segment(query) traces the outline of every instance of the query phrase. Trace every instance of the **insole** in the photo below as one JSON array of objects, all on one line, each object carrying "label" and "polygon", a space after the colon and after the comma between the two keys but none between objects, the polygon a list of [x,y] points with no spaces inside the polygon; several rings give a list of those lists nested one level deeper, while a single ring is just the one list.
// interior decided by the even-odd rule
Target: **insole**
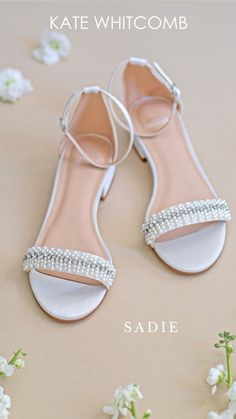
[{"label": "insole", "polygon": [[[150,210],[150,215],[170,206],[188,201],[211,198],[215,198],[214,194],[207,183],[202,176],[191,154],[184,137],[178,114],[176,113],[171,123],[164,131],[149,139],[145,138],[141,138],[153,161],[158,177],[158,189]],[[130,108],[131,115],[137,132],[142,132],[143,135],[155,132],[167,121],[171,113],[171,104],[168,100],[157,98],[146,98],[145,100],[135,102]],[[187,233],[191,233],[204,226],[203,225],[185,227],[168,233],[159,238],[159,241],[174,238]]]},{"label": "insole", "polygon": [[[106,250],[99,237],[96,227],[96,219],[97,215],[94,210],[98,194],[107,171],[96,167],[86,162],[75,146],[70,143],[68,139],[64,137],[62,142],[63,148],[59,180],[55,198],[48,218],[38,238],[36,245],[58,248],[76,250],[89,253],[106,258],[108,257]],[[101,94],[83,94],[77,107],[70,125],[70,131],[75,139],[94,162],[101,164],[108,164],[113,159],[114,151],[113,132],[105,104]],[[50,271],[42,270],[43,273],[88,284],[100,285],[98,281],[91,279],[62,272]]]},{"label": "insole", "polygon": [[[39,241],[36,245],[61,248],[66,249],[78,250],[103,257],[107,257],[103,246],[98,237],[93,219],[93,210],[95,201],[97,194],[106,172],[102,169],[94,167],[83,161],[82,157],[78,152],[73,145],[68,144],[68,147],[64,155],[61,167],[60,177],[56,196],[52,210],[45,226],[40,235]],[[101,146],[97,138],[86,138],[86,152],[90,148],[90,155],[95,161],[98,154],[101,159]],[[98,285],[98,282],[87,278],[77,277],[73,275],[58,272],[54,272],[55,276],[76,280],[80,282],[92,283]],[[109,144],[103,144],[103,155],[109,158],[111,150]],[[47,271],[43,272],[52,275],[52,272]]]}]

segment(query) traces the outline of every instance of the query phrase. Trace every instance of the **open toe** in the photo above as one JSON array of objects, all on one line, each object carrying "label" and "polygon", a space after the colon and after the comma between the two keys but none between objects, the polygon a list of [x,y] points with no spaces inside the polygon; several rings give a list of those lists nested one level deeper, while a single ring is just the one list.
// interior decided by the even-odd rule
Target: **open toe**
[{"label": "open toe", "polygon": [[29,275],[31,287],[35,297],[40,306],[50,315],[55,318],[65,321],[72,321],[81,319],[92,313],[100,304],[106,295],[107,289],[103,286],[91,285],[68,280],[49,275],[44,274],[35,270],[32,270]]},{"label": "open toe", "polygon": [[213,265],[219,257],[224,246],[226,231],[226,227],[225,222],[221,222],[217,223],[214,223],[195,232],[169,240],[161,242],[156,242],[154,245],[154,249],[158,256],[167,264],[174,269],[186,273],[196,273],[204,271]]}]

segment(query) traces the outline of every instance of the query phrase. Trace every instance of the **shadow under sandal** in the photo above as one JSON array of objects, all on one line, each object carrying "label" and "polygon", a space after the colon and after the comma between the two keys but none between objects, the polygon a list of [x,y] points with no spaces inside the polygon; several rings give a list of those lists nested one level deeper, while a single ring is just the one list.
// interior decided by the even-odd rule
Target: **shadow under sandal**
[{"label": "shadow under sandal", "polygon": [[[132,57],[127,61],[123,62],[114,70],[110,83],[110,91],[113,91],[116,73],[122,72],[122,79],[123,101],[130,114],[134,126],[135,134],[134,146],[142,160],[147,160],[153,173],[153,191],[142,229],[146,243],[152,247],[160,258],[173,269],[186,273],[197,273],[205,270],[212,266],[219,256],[224,246],[226,231],[226,221],[230,220],[230,211],[226,201],[218,197],[199,162],[188,135],[182,117],[182,103],[180,97],[180,91],[177,87],[164,72],[157,63],[150,63],[145,59]],[[128,127],[116,114],[116,118],[124,128]]]},{"label": "shadow under sandal", "polygon": [[[66,321],[71,321],[81,319],[93,312],[100,304],[113,283],[116,271],[113,265],[111,256],[100,234],[97,221],[97,211],[100,200],[105,198],[108,193],[115,174],[115,167],[125,159],[132,148],[133,138],[132,124],[128,113],[124,106],[113,96],[99,87],[89,87],[74,93],[67,103],[61,121],[61,125],[64,135],[60,144],[60,157],[50,202],[45,219],[34,247],[28,249],[24,257],[23,266],[24,270],[29,272],[30,284],[35,297],[40,305],[47,313],[55,318]],[[129,127],[130,139],[127,149],[122,158],[118,158],[118,143],[117,134],[109,110],[111,100],[125,117]],[[72,119],[68,122],[70,109],[77,103]]]}]

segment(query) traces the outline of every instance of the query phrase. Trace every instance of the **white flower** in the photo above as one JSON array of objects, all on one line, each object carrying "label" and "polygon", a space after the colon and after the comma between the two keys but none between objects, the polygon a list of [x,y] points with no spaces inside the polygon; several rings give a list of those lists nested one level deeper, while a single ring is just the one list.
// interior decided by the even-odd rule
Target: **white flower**
[{"label": "white flower", "polygon": [[123,387],[120,386],[116,389],[114,398],[113,403],[112,405],[108,405],[104,406],[103,411],[103,412],[108,414],[112,416],[112,419],[118,419],[120,414],[123,416],[127,416],[128,412],[127,406],[126,403],[124,396],[124,391]]},{"label": "white flower", "polygon": [[212,411],[208,413],[208,419],[218,419],[219,418],[219,414],[216,412]]},{"label": "white flower", "polygon": [[135,402],[142,399],[143,397],[139,389],[139,386],[137,385],[129,384],[129,385],[125,387],[123,391],[124,397],[127,402]]},{"label": "white flower", "polygon": [[229,403],[228,409],[231,413],[235,415],[236,413],[236,401],[233,401]]},{"label": "white flower", "polygon": [[236,414],[236,382],[233,383],[233,384],[226,394],[229,400],[229,404],[227,409],[224,411],[220,413],[214,412],[213,411],[208,414],[208,419],[234,419],[234,418]]},{"label": "white flower", "polygon": [[33,54],[33,56],[36,60],[44,63],[48,65],[52,65],[56,63],[60,60],[60,56],[50,48],[42,47],[44,46],[40,46],[34,50],[32,54]]},{"label": "white flower", "polygon": [[216,366],[210,369],[206,380],[209,385],[212,386],[212,390],[211,390],[213,395],[215,394],[217,389],[217,385],[223,377],[226,374],[224,370],[224,366],[220,364],[221,365],[216,365]]},{"label": "white flower", "polygon": [[25,367],[25,361],[23,359],[19,358],[17,358],[14,364],[17,369],[20,369]]},{"label": "white flower", "polygon": [[234,419],[234,414],[232,414],[232,412],[228,409],[220,413],[214,412],[213,411],[208,413],[208,419]]},{"label": "white flower", "polygon": [[208,384],[212,386],[213,385],[218,384],[219,380],[222,375],[222,374],[224,371],[224,366],[222,365],[216,365],[216,366],[210,369],[208,375],[207,379],[206,380]]},{"label": "white flower", "polygon": [[71,42],[63,33],[55,31],[47,31],[44,35],[40,44],[36,49],[34,49],[32,54],[35,59],[46,64],[51,65],[56,63],[62,58],[67,57],[70,51],[71,47]]},{"label": "white flower", "polygon": [[235,401],[236,403],[236,383],[235,381],[229,390],[228,390],[227,394],[228,398],[230,401]]},{"label": "white flower", "polygon": [[0,373],[3,373],[4,376],[8,376],[8,377],[12,376],[14,372],[14,368],[13,365],[9,365],[7,359],[3,358],[5,357],[0,356]]},{"label": "white flower", "polygon": [[9,396],[5,394],[4,395],[4,391],[2,387],[0,387],[0,418],[2,419],[6,419],[8,417],[9,413],[7,409],[10,408],[11,404],[11,400]]},{"label": "white flower", "polygon": [[[138,385],[130,384],[125,387],[120,386],[116,389],[114,398],[113,403],[112,405],[108,405],[103,408],[103,411],[108,414],[112,416],[112,419],[118,419],[120,414],[123,416],[127,416],[129,411],[130,403],[134,402],[135,403],[143,398],[143,397],[140,390]],[[151,411],[148,409],[145,413],[143,417],[144,418],[148,419],[151,415]],[[133,417],[130,419],[134,419]]]},{"label": "white flower", "polygon": [[19,70],[10,68],[6,68],[1,70],[0,71],[0,97],[3,101],[7,101],[14,102],[19,99],[24,95],[32,91],[33,90],[30,80],[24,79],[22,74]]},{"label": "white flower", "polygon": [[231,403],[230,401],[228,408],[220,413],[214,412],[209,412],[208,417],[208,419],[234,419],[236,412],[236,401],[232,401]]},{"label": "white flower", "polygon": [[71,43],[69,39],[63,33],[54,31],[54,32],[47,31],[45,34],[42,41],[42,46],[51,48],[53,50],[57,52],[59,56],[64,58],[68,56],[71,47]]}]

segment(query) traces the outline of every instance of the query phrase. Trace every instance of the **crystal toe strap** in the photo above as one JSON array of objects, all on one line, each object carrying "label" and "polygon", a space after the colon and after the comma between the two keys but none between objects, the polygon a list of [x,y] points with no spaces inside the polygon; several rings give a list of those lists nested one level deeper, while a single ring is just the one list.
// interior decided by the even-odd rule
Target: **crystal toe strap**
[{"label": "crystal toe strap", "polygon": [[116,270],[110,261],[101,257],[79,251],[61,249],[45,247],[37,247],[28,248],[23,260],[23,269],[28,272],[35,269],[41,269],[62,272],[68,273],[73,275],[77,275],[90,278],[101,282],[108,290],[111,286],[115,276]]},{"label": "crystal toe strap", "polygon": [[158,237],[172,230],[186,226],[200,223],[218,221],[227,221],[231,219],[230,210],[226,201],[221,199],[206,199],[204,200],[200,200],[182,203],[177,205],[172,206],[152,215],[151,217],[146,220],[142,227],[142,231],[144,235],[146,243],[152,247],[153,247],[155,242]]}]

